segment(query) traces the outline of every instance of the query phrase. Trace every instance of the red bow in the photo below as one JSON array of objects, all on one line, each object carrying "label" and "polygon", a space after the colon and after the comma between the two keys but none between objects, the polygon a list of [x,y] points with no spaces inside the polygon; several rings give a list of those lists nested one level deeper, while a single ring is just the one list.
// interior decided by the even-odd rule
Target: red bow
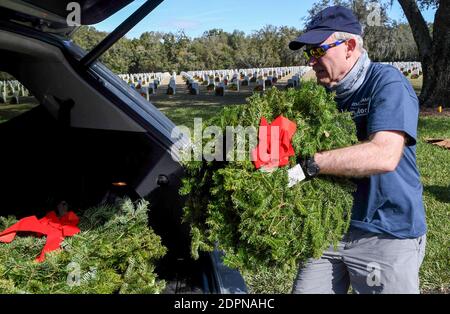
[{"label": "red bow", "polygon": [[[291,140],[296,131],[296,123],[280,115],[269,125],[264,117],[261,118],[260,126],[258,135],[259,141],[258,146],[252,150],[252,159],[256,168],[263,167],[267,169],[284,166],[289,163],[289,157],[295,155]],[[272,147],[272,137],[276,141],[278,137],[278,142],[276,147]]]},{"label": "red bow", "polygon": [[80,232],[80,229],[77,227],[79,220],[78,216],[74,212],[70,211],[68,212],[59,219],[54,211],[50,211],[44,218],[38,220],[35,216],[26,217],[20,220],[15,224],[0,233],[0,242],[9,243],[13,241],[17,232],[34,232],[40,235],[46,235],[47,237],[46,243],[39,257],[35,260],[42,263],[45,259],[45,254],[60,248],[61,243],[66,236],[72,236]]}]

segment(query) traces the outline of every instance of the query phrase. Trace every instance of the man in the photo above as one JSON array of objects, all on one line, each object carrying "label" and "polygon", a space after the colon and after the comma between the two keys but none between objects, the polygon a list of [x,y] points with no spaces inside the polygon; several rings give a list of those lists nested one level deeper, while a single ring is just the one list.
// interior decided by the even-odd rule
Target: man
[{"label": "man", "polygon": [[303,164],[307,176],[328,175],[353,177],[357,186],[352,210],[351,227],[336,249],[329,247],[320,259],[308,261],[305,265],[301,265],[293,288],[293,293],[347,293],[350,285],[355,293],[419,293],[418,271],[424,255],[426,226],[420,179],[415,157],[418,115],[418,100],[410,84],[398,70],[391,66],[372,63],[363,47],[362,27],[350,10],[340,6],[334,6],[325,9],[315,16],[303,34],[288,45],[294,51],[306,45],[305,52],[320,84],[324,85],[330,92],[335,92],[338,108],[352,112],[360,143],[349,147],[317,153]]}]

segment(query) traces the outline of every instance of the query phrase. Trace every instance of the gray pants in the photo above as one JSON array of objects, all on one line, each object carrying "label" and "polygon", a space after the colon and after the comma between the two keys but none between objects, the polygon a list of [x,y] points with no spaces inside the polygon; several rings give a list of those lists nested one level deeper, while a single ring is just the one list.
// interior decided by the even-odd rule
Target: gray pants
[{"label": "gray pants", "polygon": [[348,293],[350,284],[354,293],[372,294],[377,293],[419,293],[419,269],[423,259],[425,251],[426,235],[413,239],[399,239],[386,234],[376,234],[352,228],[346,235],[335,250],[333,246],[324,252],[321,258],[310,260],[300,267],[293,288],[293,293],[320,293],[324,294],[339,293]]}]

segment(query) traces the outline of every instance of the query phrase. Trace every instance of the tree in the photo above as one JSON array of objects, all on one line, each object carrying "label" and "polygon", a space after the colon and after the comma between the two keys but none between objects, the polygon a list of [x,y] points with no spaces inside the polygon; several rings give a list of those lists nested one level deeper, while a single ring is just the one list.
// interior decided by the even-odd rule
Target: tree
[{"label": "tree", "polygon": [[389,49],[387,53],[387,58],[385,59],[391,61],[414,60],[420,60],[418,51],[414,39],[411,29],[407,23],[399,23],[394,22],[391,31],[390,39],[396,44],[394,45],[388,45]]},{"label": "tree", "polygon": [[297,65],[306,63],[305,59],[302,54],[293,51],[289,49],[289,42],[298,35],[298,29],[291,27],[283,26],[279,28],[278,35],[279,39],[278,46],[278,53],[280,57],[281,63],[283,66]]},{"label": "tree", "polygon": [[[144,50],[133,49],[132,54],[139,54],[136,57],[139,68],[139,72],[161,72],[165,71],[168,67],[167,57],[164,52],[163,39],[164,34],[159,32],[144,32],[139,39],[134,39],[133,42],[136,42],[135,47],[142,46]],[[135,72],[130,69],[129,72]]]},{"label": "tree", "polygon": [[259,66],[271,67],[279,65],[281,63],[280,59],[280,55],[277,50],[278,42],[278,31],[277,27],[270,25],[266,25],[261,29],[257,31],[254,35],[257,40],[257,44],[256,46],[259,52],[260,60]]},{"label": "tree", "polygon": [[437,8],[434,20],[432,34],[419,8],[418,3],[414,0],[398,0],[411,27],[415,42],[418,48],[423,71],[423,84],[420,96],[421,105],[428,107],[434,107],[440,105],[450,107],[450,65],[449,61],[450,57],[450,8],[448,0],[420,0],[421,8],[432,6]]}]

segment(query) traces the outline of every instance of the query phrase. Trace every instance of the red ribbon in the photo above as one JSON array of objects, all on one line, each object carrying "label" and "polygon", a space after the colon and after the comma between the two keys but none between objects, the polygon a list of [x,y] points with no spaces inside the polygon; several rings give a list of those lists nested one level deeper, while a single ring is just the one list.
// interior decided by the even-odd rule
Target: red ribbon
[{"label": "red ribbon", "polygon": [[51,212],[47,213],[45,217],[38,220],[36,216],[32,216],[26,217],[20,220],[15,224],[0,233],[0,242],[9,243],[13,241],[17,232],[31,232],[38,233],[39,236],[46,235],[47,239],[44,247],[40,254],[35,260],[42,263],[45,259],[45,253],[59,249],[61,242],[65,239],[63,237],[72,236],[80,232],[80,230],[77,226],[79,222],[79,218],[74,212],[70,211],[68,212],[59,219],[54,211]]},{"label": "red ribbon", "polygon": [[[268,169],[284,166],[289,163],[289,157],[295,155],[291,140],[296,131],[296,123],[280,115],[269,125],[263,116],[261,119],[258,137],[259,141],[258,146],[252,150],[252,159],[254,164],[257,169],[261,167]],[[277,147],[272,147],[271,138],[275,139],[278,137]]]}]

